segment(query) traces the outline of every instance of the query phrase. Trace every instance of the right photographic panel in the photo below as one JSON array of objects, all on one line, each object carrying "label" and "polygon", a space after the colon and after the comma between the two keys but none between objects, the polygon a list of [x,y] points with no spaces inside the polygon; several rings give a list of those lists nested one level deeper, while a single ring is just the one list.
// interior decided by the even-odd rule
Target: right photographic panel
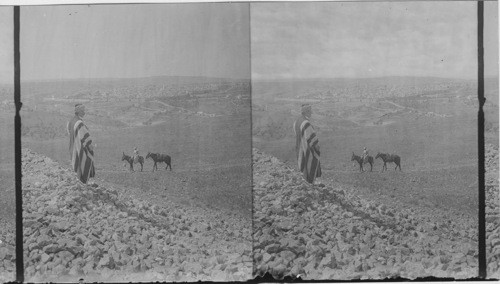
[{"label": "right photographic panel", "polygon": [[[254,276],[269,273],[279,279],[289,276],[312,280],[334,280],[439,277],[462,279],[478,276],[478,33],[477,2],[361,2],[251,3],[251,17],[253,180],[254,207],[253,226]],[[498,177],[498,3],[486,1],[484,12],[485,92],[486,224],[487,278],[499,278],[500,232]]]}]

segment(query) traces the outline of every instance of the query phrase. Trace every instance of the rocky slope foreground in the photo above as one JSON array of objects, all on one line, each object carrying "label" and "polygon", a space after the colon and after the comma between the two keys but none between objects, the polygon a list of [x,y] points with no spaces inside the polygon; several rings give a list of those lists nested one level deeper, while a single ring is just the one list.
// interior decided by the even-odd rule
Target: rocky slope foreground
[{"label": "rocky slope foreground", "polygon": [[499,174],[499,157],[498,146],[490,144],[485,144],[485,168],[486,172],[485,176],[486,198],[486,245],[488,269],[487,271],[487,275],[500,280],[500,205]]},{"label": "rocky slope foreground", "polygon": [[[412,279],[429,276],[463,279],[477,276],[478,263],[477,236],[477,223],[452,218],[445,222],[436,221],[433,216],[419,213],[413,208],[395,210],[386,205],[362,199],[352,194],[348,187],[332,186],[333,182],[325,182],[325,186],[312,186],[304,181],[298,172],[273,157],[254,149],[253,155],[254,187],[254,227],[253,231],[254,253],[254,274],[261,275],[267,271],[277,278],[289,275],[293,277],[299,275],[304,279],[378,279],[400,277]],[[499,261],[500,241],[498,191],[498,173],[495,178],[489,175],[488,183],[487,240],[488,262],[488,278],[499,278]],[[487,153],[488,173],[498,172],[498,149],[492,149]]]},{"label": "rocky slope foreground", "polygon": [[[138,200],[132,200],[120,195],[120,189],[99,181],[96,188],[81,184],[72,172],[49,159],[25,149],[23,153],[23,181],[25,276],[26,281],[76,281],[80,278],[90,281],[227,281],[231,280],[242,281],[249,279],[252,274],[250,220],[243,220],[239,217],[199,208],[184,207],[169,203],[161,207]],[[0,271],[11,268],[16,255],[11,253],[14,244],[12,238],[0,245],[0,253],[3,261],[0,265]]]},{"label": "rocky slope foreground", "polygon": [[16,268],[15,257],[15,226],[1,219],[0,226],[0,283],[8,282],[15,280],[15,272]]}]

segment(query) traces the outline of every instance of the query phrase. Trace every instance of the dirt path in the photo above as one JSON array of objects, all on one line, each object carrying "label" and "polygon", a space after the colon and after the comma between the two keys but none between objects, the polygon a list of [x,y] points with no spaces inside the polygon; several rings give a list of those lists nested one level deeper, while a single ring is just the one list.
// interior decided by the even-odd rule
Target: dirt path
[{"label": "dirt path", "polygon": [[171,105],[164,102],[158,100],[154,100],[153,102],[158,103],[169,108],[174,109],[178,109],[183,111],[187,113],[194,113],[194,112],[185,108],[180,107]]},{"label": "dirt path", "polygon": [[412,107],[407,106],[403,106],[398,104],[394,102],[389,100],[385,100],[385,102],[386,102],[400,108],[405,110],[409,110],[414,112],[420,115],[431,115],[439,117],[450,117],[450,115],[445,114],[441,114],[434,112],[424,112]]}]

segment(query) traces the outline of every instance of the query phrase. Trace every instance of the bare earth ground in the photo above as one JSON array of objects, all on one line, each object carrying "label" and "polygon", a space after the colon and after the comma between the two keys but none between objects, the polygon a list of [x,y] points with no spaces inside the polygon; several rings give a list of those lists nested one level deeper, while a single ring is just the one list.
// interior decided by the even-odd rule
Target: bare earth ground
[{"label": "bare earth ground", "polygon": [[[207,121],[194,116],[195,122],[190,128],[186,128],[185,132],[169,134],[183,118],[177,118],[173,117],[170,121],[171,125],[160,124],[152,126],[139,126],[132,129],[125,129],[117,131],[101,132],[97,131],[92,133],[97,144],[96,156],[97,178],[109,182],[129,188],[133,188],[133,193],[158,201],[158,197],[167,200],[175,200],[189,204],[194,202],[201,201],[202,205],[222,209],[226,209],[249,218],[251,210],[251,193],[249,189],[250,179],[250,154],[245,152],[244,148],[249,146],[249,141],[243,141],[245,135],[241,130],[239,136],[235,132],[231,134],[235,137],[243,137],[240,141],[225,141],[228,137],[223,131],[230,131],[230,126],[222,124],[216,127],[208,124],[218,124],[222,118],[213,118]],[[121,160],[123,151],[130,156],[134,145],[138,145],[141,155],[145,157],[148,151],[155,151],[170,155],[172,159],[172,171],[165,169],[166,165],[162,163],[158,165],[158,171],[152,172],[153,164],[151,158],[145,161],[142,172],[139,164],[134,165],[134,172],[130,172],[128,163],[124,166],[125,162]],[[24,144],[39,152],[49,152],[53,158],[62,164],[69,166],[68,155],[66,150],[68,141],[64,138],[30,145]],[[213,140],[199,141],[208,135],[214,135]],[[234,118],[227,118],[226,122],[231,120],[235,122]]]}]

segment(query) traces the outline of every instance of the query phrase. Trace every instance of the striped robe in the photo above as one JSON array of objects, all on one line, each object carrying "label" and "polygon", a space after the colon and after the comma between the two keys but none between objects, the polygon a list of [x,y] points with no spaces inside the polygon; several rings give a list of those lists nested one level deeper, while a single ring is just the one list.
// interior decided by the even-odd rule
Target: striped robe
[{"label": "striped robe", "polygon": [[321,176],[320,155],[318,138],[313,128],[308,119],[301,115],[294,123],[294,130],[296,137],[296,155],[299,169],[308,183],[314,183],[315,178]]},{"label": "striped robe", "polygon": [[88,179],[95,176],[94,159],[94,154],[90,147],[92,141],[87,127],[79,117],[75,116],[68,124],[68,131],[70,138],[70,143],[69,148],[71,159],[71,164],[74,170],[77,174],[81,182],[87,183]]}]

